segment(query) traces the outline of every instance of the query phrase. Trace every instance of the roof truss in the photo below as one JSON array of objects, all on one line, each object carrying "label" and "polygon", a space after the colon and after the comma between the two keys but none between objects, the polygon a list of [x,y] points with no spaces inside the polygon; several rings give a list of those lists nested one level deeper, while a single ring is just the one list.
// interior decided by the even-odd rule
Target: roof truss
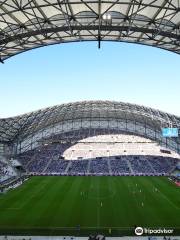
[{"label": "roof truss", "polygon": [[[110,0],[106,1],[100,0],[14,0],[5,0],[0,2],[0,61],[2,62],[6,59],[19,53],[43,46],[54,44],[76,41],[98,41],[100,46],[100,41],[122,41],[143,44],[165,49],[180,54],[180,0]],[[108,13],[111,17],[111,22],[107,21],[102,17]]]},{"label": "roof truss", "polygon": [[[63,123],[63,122],[80,120],[83,121],[87,119],[97,120],[101,121],[106,120],[125,120],[135,121],[148,126],[156,130],[161,131],[161,127],[176,127],[180,129],[180,118],[176,116],[153,109],[142,106],[119,102],[103,101],[86,101],[84,102],[80,102],[65,104],[48,108],[19,116],[14,118],[0,119],[0,142],[10,142],[15,141],[19,138],[25,138],[28,136],[35,134],[39,130],[43,130],[58,123]],[[176,139],[179,143],[180,138]]]}]

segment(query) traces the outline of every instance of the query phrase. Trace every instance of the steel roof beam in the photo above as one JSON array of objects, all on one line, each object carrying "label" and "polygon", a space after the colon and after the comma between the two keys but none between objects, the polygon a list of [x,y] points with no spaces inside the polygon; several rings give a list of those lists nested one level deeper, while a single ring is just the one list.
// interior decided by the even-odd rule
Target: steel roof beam
[{"label": "steel roof beam", "polygon": [[[25,33],[19,34],[18,34],[15,36],[9,37],[0,41],[0,45],[6,44],[10,42],[15,41],[19,39],[22,39],[26,37],[34,36],[47,33],[64,32],[68,31],[69,29],[69,27],[68,26],[64,26],[62,27],[52,28],[37,30]],[[127,31],[129,28],[129,26],[112,26],[114,25],[107,26],[101,25],[101,31],[118,31],[116,32]],[[157,34],[157,29],[153,29],[136,27],[131,27],[131,31],[143,33]],[[178,40],[180,40],[180,35],[178,35],[174,33],[164,31],[160,31],[158,35],[162,36],[175,39]],[[95,26],[71,26],[71,29],[74,30],[97,30],[99,29],[99,25]]]}]

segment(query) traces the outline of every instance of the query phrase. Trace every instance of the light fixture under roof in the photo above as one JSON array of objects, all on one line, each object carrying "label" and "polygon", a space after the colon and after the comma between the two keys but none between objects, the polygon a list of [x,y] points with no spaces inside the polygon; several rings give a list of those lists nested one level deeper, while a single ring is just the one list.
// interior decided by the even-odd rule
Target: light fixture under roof
[{"label": "light fixture under roof", "polygon": [[108,21],[112,20],[112,17],[110,13],[105,13],[106,14],[103,14],[102,18],[104,19],[102,20]]}]

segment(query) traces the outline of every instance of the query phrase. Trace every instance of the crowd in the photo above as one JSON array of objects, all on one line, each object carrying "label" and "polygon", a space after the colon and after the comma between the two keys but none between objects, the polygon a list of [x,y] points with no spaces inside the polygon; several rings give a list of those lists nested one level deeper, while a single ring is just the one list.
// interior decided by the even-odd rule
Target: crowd
[{"label": "crowd", "polygon": [[54,145],[55,151],[52,151],[52,146],[44,147],[38,150],[34,150],[34,155],[33,150],[25,153],[20,155],[19,159],[24,167],[29,173],[40,174],[51,174],[84,175],[88,174],[96,175],[168,175],[175,167],[177,165],[178,159],[170,157],[147,155],[124,155],[104,157],[96,157],[85,159],[79,157],[78,159],[64,159],[63,154],[64,148],[56,145]]},{"label": "crowd", "polygon": [[1,161],[0,162],[0,183],[4,182],[9,181],[9,179],[13,178],[17,175],[16,174],[13,168],[6,163]]},{"label": "crowd", "polygon": [[52,160],[48,166],[46,170],[47,173],[64,173],[67,167],[69,162],[65,160]]},{"label": "crowd", "polygon": [[74,161],[71,161],[70,167],[68,169],[68,174],[87,174],[88,172],[88,160],[78,160]]},{"label": "crowd", "polygon": [[123,156],[116,156],[113,160],[113,157],[110,161],[111,169],[113,174],[117,175],[121,175],[122,173],[125,174],[130,174],[130,168],[128,166],[128,162],[126,160],[126,155],[125,157]]},{"label": "crowd", "polygon": [[89,173],[94,174],[105,174],[105,175],[110,173],[110,170],[109,170],[107,158],[103,158],[99,157],[96,159],[90,160],[90,166]]}]

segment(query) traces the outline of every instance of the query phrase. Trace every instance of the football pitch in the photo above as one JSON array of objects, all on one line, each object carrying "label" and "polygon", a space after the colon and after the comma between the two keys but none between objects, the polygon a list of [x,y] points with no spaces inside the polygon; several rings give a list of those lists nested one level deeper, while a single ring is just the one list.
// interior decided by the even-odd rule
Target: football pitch
[{"label": "football pitch", "polygon": [[134,230],[135,226],[158,228],[158,227],[173,228],[176,234],[180,235],[180,189],[175,184],[164,177],[111,177],[113,176],[87,177],[64,176],[59,177],[55,176],[43,177],[40,176],[31,178],[19,187],[6,193],[0,195],[0,234],[55,235],[73,235],[81,236],[89,234],[100,233],[111,236],[134,235]]}]

